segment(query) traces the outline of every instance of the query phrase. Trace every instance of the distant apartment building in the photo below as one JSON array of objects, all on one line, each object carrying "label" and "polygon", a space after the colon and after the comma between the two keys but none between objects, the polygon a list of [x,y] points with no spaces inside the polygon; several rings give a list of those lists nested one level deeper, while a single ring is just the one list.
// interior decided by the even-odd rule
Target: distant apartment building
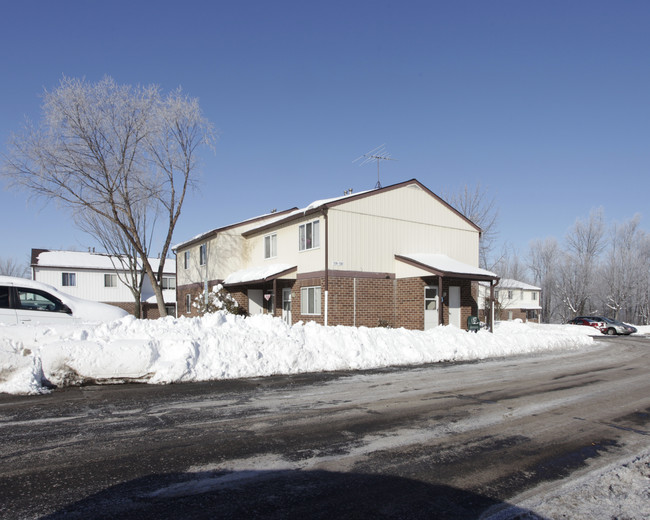
[{"label": "distant apartment building", "polygon": [[[494,297],[496,301],[495,310],[495,320],[500,321],[519,319],[525,322],[532,321],[540,323],[541,307],[541,288],[517,280],[509,279],[501,279],[498,284],[494,289]],[[479,284],[479,315],[480,319],[485,320],[485,315],[486,299],[489,293],[489,287],[483,284]]]},{"label": "distant apartment building", "polygon": [[[127,264],[120,261],[120,258],[111,255],[91,252],[61,251],[41,249],[32,249],[31,260],[32,279],[41,282],[49,284],[70,295],[86,299],[110,304],[122,308],[131,313],[135,314],[135,302],[131,291],[125,282],[128,272]],[[176,267],[174,259],[166,259],[162,280],[163,294],[167,315],[176,315]],[[141,274],[144,278],[142,283],[141,306],[141,317],[153,319],[160,317],[155,296],[150,282],[146,274]],[[148,260],[155,272],[158,268],[160,260],[153,258]]]}]

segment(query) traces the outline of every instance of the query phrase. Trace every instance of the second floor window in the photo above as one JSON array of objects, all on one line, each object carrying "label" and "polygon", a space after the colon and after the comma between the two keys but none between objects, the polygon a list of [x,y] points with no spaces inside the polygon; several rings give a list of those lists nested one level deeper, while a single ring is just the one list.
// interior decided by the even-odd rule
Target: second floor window
[{"label": "second floor window", "polygon": [[533,292],[535,291],[531,292],[532,301],[533,300],[537,300],[537,292]]},{"label": "second floor window", "polygon": [[301,251],[313,249],[319,247],[319,221],[317,220],[299,226],[299,250]]},{"label": "second floor window", "polygon": [[264,259],[272,258],[277,256],[277,234],[273,234],[264,237]]},{"label": "second floor window", "polygon": [[189,251],[185,251],[183,255],[184,263],[184,269],[189,269],[190,259],[190,251],[188,250]]},{"label": "second floor window", "polygon": [[163,276],[162,281],[162,289],[165,290],[172,290],[176,288],[176,281],[174,277]]},{"label": "second floor window", "polygon": [[117,285],[117,275],[115,274],[105,274],[104,277],[104,286],[107,287],[116,287]]},{"label": "second floor window", "polygon": [[205,265],[206,263],[206,244],[201,244],[199,250],[199,262],[201,266]]},{"label": "second floor window", "polygon": [[62,275],[62,286],[67,287],[71,287],[76,286],[76,273],[71,273],[63,272]]}]

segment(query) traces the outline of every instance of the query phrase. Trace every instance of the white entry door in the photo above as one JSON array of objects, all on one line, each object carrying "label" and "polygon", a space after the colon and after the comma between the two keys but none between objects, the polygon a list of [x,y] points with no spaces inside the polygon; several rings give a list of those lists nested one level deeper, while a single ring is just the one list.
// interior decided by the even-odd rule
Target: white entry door
[{"label": "white entry door", "polygon": [[438,286],[426,286],[424,290],[424,329],[426,330],[438,326],[439,322],[438,317],[439,300],[438,293]]},{"label": "white entry door", "polygon": [[449,324],[459,328],[461,327],[461,316],[460,309],[461,305],[460,286],[450,286],[449,289]]},{"label": "white entry door", "polygon": [[291,288],[284,288],[282,291],[282,318],[288,325],[292,325],[291,308]]},{"label": "white entry door", "polygon": [[249,311],[250,315],[262,314],[264,309],[263,302],[263,290],[253,289],[248,289]]}]

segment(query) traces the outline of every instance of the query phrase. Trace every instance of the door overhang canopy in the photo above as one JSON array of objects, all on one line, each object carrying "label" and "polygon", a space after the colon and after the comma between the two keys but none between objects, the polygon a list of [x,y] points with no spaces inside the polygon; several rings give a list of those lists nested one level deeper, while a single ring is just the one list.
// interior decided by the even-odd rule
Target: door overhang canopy
[{"label": "door overhang canopy", "polygon": [[293,273],[297,270],[297,266],[289,264],[267,264],[269,265],[257,266],[236,271],[228,275],[223,281],[223,285],[229,287],[262,283],[275,280]]},{"label": "door overhang canopy", "polygon": [[496,274],[487,270],[467,264],[451,258],[443,254],[418,253],[418,254],[395,255],[395,259],[423,270],[434,275],[442,277],[450,277],[475,281],[487,281],[497,283],[500,277]]}]

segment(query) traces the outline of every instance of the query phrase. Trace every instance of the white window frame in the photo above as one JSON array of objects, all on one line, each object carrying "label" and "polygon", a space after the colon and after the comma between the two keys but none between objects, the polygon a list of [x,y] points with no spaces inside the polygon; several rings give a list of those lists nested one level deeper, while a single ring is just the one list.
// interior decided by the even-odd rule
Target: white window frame
[{"label": "white window frame", "polygon": [[264,236],[264,258],[266,259],[273,258],[277,257],[277,233],[275,233]]},{"label": "white window frame", "polygon": [[189,269],[190,261],[190,251],[188,250],[184,252],[184,268],[185,270]]},{"label": "white window frame", "polygon": [[532,300],[537,301],[538,297],[537,299],[537,293],[536,291],[532,291],[531,294]]},{"label": "white window frame", "polygon": [[199,246],[199,265],[202,266],[206,265],[207,255],[207,244],[204,243]]},{"label": "white window frame", "polygon": [[185,296],[185,309],[186,313],[191,313],[191,294],[187,293]]},{"label": "white window frame", "polygon": [[[299,225],[299,251],[307,251],[320,248],[320,223],[319,219]],[[307,245],[307,238],[310,233],[311,235],[311,243]]]},{"label": "white window frame", "polygon": [[104,287],[107,288],[113,288],[117,287],[117,274],[113,273],[105,273],[104,276]]},{"label": "white window frame", "polygon": [[301,315],[312,315],[317,316],[321,315],[321,286],[309,286],[301,288]]},{"label": "white window frame", "polygon": [[65,287],[76,287],[76,273],[72,272],[62,272],[62,286]]},{"label": "white window frame", "polygon": [[162,282],[161,286],[163,290],[175,290],[176,288],[176,282],[175,277],[171,276],[164,276],[164,274],[162,278]]}]

